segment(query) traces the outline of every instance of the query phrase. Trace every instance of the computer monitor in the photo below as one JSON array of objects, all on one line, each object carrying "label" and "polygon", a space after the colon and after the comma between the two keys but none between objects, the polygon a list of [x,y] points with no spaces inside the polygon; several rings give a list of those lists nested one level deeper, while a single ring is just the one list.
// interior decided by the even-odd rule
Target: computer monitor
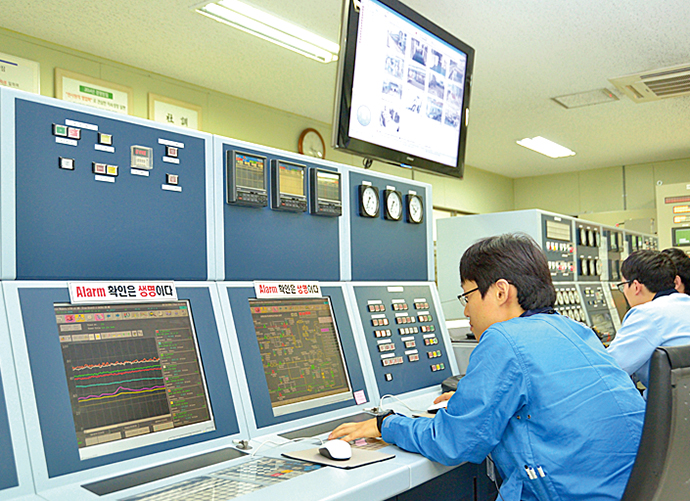
[{"label": "computer monitor", "polygon": [[281,299],[250,299],[249,304],[274,417],[352,399],[353,394],[340,340],[329,297],[319,298]]},{"label": "computer monitor", "polygon": [[215,430],[215,426],[192,318],[189,301],[182,300],[160,303],[86,305],[54,304],[54,308],[80,458],[82,460]]},{"label": "computer monitor", "polygon": [[396,0],[345,1],[341,29],[341,47],[336,92],[332,143],[334,147],[372,159],[378,159],[389,163],[423,169],[456,177],[463,177],[469,115],[469,104],[474,55],[474,49],[423,16]]},{"label": "computer monitor", "polygon": [[630,307],[623,293],[616,287],[612,285],[611,290],[611,294],[619,317],[622,322],[625,315],[630,308]]}]

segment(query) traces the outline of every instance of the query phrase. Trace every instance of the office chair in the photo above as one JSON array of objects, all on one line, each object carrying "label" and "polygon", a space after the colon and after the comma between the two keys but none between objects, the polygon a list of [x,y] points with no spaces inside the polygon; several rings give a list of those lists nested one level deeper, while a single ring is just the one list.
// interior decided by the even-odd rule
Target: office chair
[{"label": "office chair", "polygon": [[690,501],[690,455],[688,451],[690,444],[690,345],[657,348],[652,357],[650,367],[650,376],[644,425],[639,450],[622,501]]}]

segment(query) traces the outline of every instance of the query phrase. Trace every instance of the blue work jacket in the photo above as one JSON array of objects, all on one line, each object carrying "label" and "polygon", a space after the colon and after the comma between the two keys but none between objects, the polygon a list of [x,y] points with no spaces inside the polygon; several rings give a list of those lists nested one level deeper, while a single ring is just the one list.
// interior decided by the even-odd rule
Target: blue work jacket
[{"label": "blue work jacket", "polygon": [[619,368],[591,329],[559,314],[537,314],[494,324],[485,331],[470,358],[466,376],[462,379],[446,410],[440,410],[433,419],[415,419],[394,415],[384,420],[382,434],[383,440],[447,465],[456,465],[466,461],[480,463],[490,452],[502,477],[501,495],[504,501],[535,500],[619,500],[623,493],[637,453],[644,417],[645,402],[626,373]]}]

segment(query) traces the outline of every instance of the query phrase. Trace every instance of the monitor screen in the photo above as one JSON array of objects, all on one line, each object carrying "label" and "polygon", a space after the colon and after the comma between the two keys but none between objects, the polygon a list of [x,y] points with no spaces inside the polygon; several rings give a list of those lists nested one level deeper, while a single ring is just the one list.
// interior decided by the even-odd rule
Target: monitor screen
[{"label": "monitor screen", "polygon": [[236,186],[256,190],[266,191],[264,170],[266,159],[262,157],[241,152],[234,152],[234,160],[236,176]]},{"label": "monitor screen", "polygon": [[54,304],[54,308],[80,456],[82,460],[191,435],[215,430],[189,302],[184,300],[164,303],[85,305]]},{"label": "monitor screen", "polygon": [[673,246],[679,247],[684,246],[690,246],[690,228],[673,228]]},{"label": "monitor screen", "polygon": [[301,197],[305,197],[304,188],[304,166],[303,166],[280,161],[278,166],[279,172],[279,185],[281,194],[293,195]]},{"label": "monitor screen", "polygon": [[334,147],[391,163],[430,170],[458,177],[463,176],[469,105],[469,95],[474,53],[472,48],[396,0],[362,0],[358,11],[347,1],[343,19],[333,141]]},{"label": "monitor screen", "polygon": [[317,193],[319,199],[332,201],[341,202],[340,179],[340,173],[334,173],[318,170],[317,173],[317,184],[318,182]]},{"label": "monitor screen", "polygon": [[612,285],[611,290],[611,294],[619,317],[622,322],[625,315],[630,308],[630,307],[624,295],[616,286]]},{"label": "monitor screen", "polygon": [[250,299],[249,304],[269,393],[274,416],[278,416],[348,400],[353,398],[352,391],[330,300],[325,298],[285,299]]}]

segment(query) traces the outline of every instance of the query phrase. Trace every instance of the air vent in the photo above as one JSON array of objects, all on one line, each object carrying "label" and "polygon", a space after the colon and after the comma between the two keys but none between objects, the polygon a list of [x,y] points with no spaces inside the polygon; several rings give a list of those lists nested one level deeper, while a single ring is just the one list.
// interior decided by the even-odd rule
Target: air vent
[{"label": "air vent", "polygon": [[658,69],[608,80],[627,96],[635,102],[647,102],[690,94],[690,62],[682,65],[666,68]]}]

